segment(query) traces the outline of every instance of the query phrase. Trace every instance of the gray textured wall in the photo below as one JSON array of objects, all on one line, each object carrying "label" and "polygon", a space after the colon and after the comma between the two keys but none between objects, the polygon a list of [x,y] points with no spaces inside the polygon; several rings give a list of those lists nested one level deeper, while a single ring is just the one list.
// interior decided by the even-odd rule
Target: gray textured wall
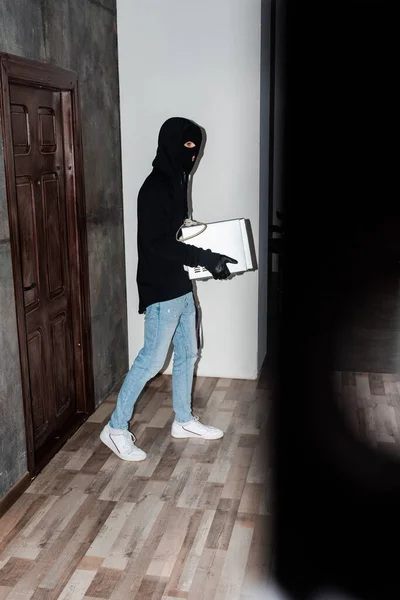
[{"label": "gray textured wall", "polygon": [[0,498],[17,481],[21,478],[26,471],[26,450],[19,354],[12,271],[7,208],[5,192],[4,169],[2,146],[0,144]]},{"label": "gray textured wall", "polygon": [[[27,58],[51,62],[79,72],[83,131],[83,139],[88,238],[94,373],[96,406],[104,399],[128,368],[124,244],[120,152],[119,105],[115,0],[0,0],[0,50]],[[2,154],[0,158],[0,433],[0,498],[4,495],[26,470],[26,458],[21,384],[9,237],[7,206],[4,183],[4,165]]]}]

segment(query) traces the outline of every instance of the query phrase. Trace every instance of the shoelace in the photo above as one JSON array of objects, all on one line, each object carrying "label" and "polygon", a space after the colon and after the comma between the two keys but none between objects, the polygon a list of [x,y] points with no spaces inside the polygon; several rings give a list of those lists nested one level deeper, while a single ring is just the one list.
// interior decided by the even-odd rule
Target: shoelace
[{"label": "shoelace", "polygon": [[[127,432],[131,438],[131,440],[135,446],[136,438],[132,432],[129,431]],[[120,434],[124,439],[127,443],[128,441],[128,436],[125,434]]]},{"label": "shoelace", "polygon": [[193,420],[194,420],[199,423],[200,426],[207,430],[210,429],[210,426],[208,426],[200,422],[200,417],[198,416],[193,416]]},{"label": "shoelace", "polygon": [[136,441],[136,439],[135,435],[131,432],[129,430],[129,434],[134,445],[135,445]]}]

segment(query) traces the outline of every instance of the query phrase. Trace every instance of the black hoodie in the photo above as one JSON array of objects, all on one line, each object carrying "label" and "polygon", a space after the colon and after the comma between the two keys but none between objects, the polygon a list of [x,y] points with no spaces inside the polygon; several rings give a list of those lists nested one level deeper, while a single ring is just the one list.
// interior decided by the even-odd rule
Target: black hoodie
[{"label": "black hoodie", "polygon": [[[157,153],[153,163],[153,170],[140,189],[138,197],[138,259],[137,280],[139,295],[139,313],[143,313],[153,303],[174,299],[192,291],[192,284],[183,266],[203,266],[210,269],[218,262],[220,255],[177,241],[176,235],[184,220],[188,217],[187,194],[188,175],[193,167],[192,156],[198,156],[202,139],[201,129],[191,121],[178,117],[167,120],[160,129]],[[183,145],[188,141],[193,141],[197,146],[189,150]]]}]

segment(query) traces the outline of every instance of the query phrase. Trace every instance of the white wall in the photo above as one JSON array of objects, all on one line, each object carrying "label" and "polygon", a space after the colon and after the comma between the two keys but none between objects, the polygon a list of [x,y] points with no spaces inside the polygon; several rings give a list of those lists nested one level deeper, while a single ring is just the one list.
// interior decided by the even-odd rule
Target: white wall
[{"label": "white wall", "polygon": [[[138,313],[138,297],[136,283],[137,252],[136,245],[136,205],[138,189],[150,171],[156,149],[158,132],[162,122],[172,116],[183,116],[193,119],[206,129],[208,139],[204,156],[194,177],[193,192],[194,219],[209,221],[243,217],[251,220],[256,249],[259,243],[260,119],[260,50],[261,0],[117,0],[124,203],[127,265],[127,282],[130,361],[133,361],[143,342],[144,320]],[[204,347],[198,375],[241,378],[256,378],[259,364],[258,343],[259,273],[254,271],[225,282],[212,281],[198,283],[198,293],[203,313]]]}]

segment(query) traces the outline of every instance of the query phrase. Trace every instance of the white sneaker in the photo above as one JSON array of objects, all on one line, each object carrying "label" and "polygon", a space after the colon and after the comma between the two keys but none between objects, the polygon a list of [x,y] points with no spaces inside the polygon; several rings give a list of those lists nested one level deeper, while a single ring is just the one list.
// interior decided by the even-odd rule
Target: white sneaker
[{"label": "white sneaker", "polygon": [[103,429],[100,435],[101,441],[107,446],[120,458],[127,461],[143,461],[146,457],[146,453],[135,445],[136,437],[128,430],[124,430],[112,428],[108,423]]},{"label": "white sneaker", "polygon": [[205,425],[200,422],[198,417],[194,417],[186,423],[179,423],[175,421],[173,422],[171,432],[172,437],[177,438],[201,438],[211,440],[222,438],[224,434],[222,430],[212,426]]}]

